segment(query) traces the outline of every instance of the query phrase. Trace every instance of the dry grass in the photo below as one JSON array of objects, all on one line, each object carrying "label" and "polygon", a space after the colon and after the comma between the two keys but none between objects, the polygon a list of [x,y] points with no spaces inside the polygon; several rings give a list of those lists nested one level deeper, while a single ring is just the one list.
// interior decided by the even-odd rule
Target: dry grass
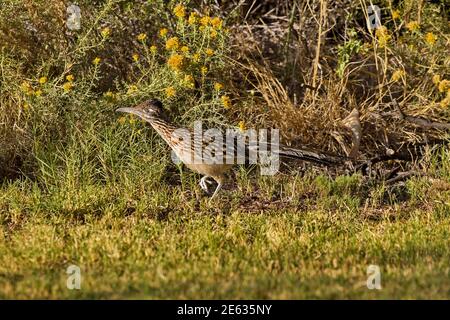
[{"label": "dry grass", "polygon": [[[253,168],[239,167],[219,198],[211,203],[199,189],[197,176],[172,163],[166,145],[148,126],[132,117],[119,117],[113,110],[153,97],[161,99],[177,124],[188,126],[200,118],[206,126],[235,127],[241,122],[246,127],[280,128],[284,142],[354,156],[354,165],[376,155],[400,152],[403,146],[448,138],[448,129],[425,128],[417,119],[449,123],[449,27],[444,2],[401,1],[399,5],[381,0],[382,22],[386,29],[368,31],[365,22],[367,0],[243,1],[184,1],[188,13],[220,18],[224,25],[202,28],[199,20],[192,24],[173,15],[177,1],[80,0],[83,29],[71,32],[66,26],[66,3],[54,0],[5,0],[0,7],[0,298],[445,298],[449,298],[449,209],[450,155],[447,147],[428,147],[408,167],[397,161],[375,164],[367,176],[355,175],[348,169],[303,168],[297,163],[287,163],[278,177],[255,176]],[[383,271],[383,291],[366,290],[366,271],[369,264],[379,264]],[[73,263],[83,268],[82,291],[69,291],[66,286],[66,267]],[[175,36],[189,51],[176,50],[176,60],[165,42]],[[378,174],[389,180],[402,170],[408,171],[409,180],[385,182],[372,178]],[[168,28],[168,36],[161,36],[160,28]],[[355,149],[355,135],[361,138]],[[404,115],[398,113],[397,100]]]}]

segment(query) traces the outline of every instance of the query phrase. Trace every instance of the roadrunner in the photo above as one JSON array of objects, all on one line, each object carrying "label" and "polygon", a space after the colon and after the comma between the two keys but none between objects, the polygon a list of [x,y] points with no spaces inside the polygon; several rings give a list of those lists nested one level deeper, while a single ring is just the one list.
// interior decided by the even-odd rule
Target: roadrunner
[{"label": "roadrunner", "polygon": [[[240,145],[225,139],[219,139],[215,140],[206,138],[202,135],[201,148],[196,148],[195,133],[190,130],[174,126],[168,119],[163,109],[162,102],[153,98],[133,107],[120,108],[115,111],[122,112],[136,115],[150,124],[165,141],[175,153],[179,160],[192,170],[203,175],[199,183],[201,188],[209,194],[208,184],[212,183],[207,178],[211,178],[217,182],[217,186],[211,198],[215,197],[223,185],[225,178],[225,173],[235,164],[238,156],[248,157],[249,151],[255,150],[261,147],[261,143],[257,146],[246,143]],[[314,162],[319,164],[330,165],[339,163],[342,160],[338,157],[310,151],[291,148],[278,144],[273,144],[265,143],[273,152],[277,156],[297,159]],[[217,155],[225,155],[225,157],[219,157],[222,161],[217,161]],[[232,161],[224,158],[232,154]],[[206,153],[204,148],[209,148],[212,152]],[[194,143],[191,143],[191,137],[194,137]]]}]

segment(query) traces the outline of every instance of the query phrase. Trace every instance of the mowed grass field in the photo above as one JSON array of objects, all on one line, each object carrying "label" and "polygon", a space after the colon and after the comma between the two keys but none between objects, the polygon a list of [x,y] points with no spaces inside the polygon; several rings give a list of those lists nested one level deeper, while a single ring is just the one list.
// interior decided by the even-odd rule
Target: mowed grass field
[{"label": "mowed grass field", "polygon": [[[200,176],[172,162],[168,147],[149,125],[135,117],[115,112],[116,108],[133,106],[154,97],[162,101],[167,116],[178,126],[192,128],[200,120],[204,129],[279,129],[281,142],[293,147],[305,147],[343,156],[355,155],[355,165],[379,155],[404,156],[405,148],[449,140],[450,106],[450,76],[448,5],[442,1],[377,1],[382,21],[373,17],[372,0],[253,1],[157,0],[78,0],[75,4],[58,0],[0,0],[0,299],[347,299],[450,299],[450,152],[447,144],[431,148],[412,162],[387,161],[373,166],[373,172],[415,172],[406,180],[387,184],[378,176],[362,176],[346,168],[333,169],[289,162],[275,176],[261,176],[257,167],[235,167],[219,196],[211,201],[199,188]],[[80,289],[72,289],[75,272],[80,270]],[[367,288],[372,279],[380,279],[380,290]]]},{"label": "mowed grass field", "polygon": [[[183,171],[178,182],[154,184],[150,177],[141,176],[141,185],[133,186],[105,184],[84,185],[80,188],[44,193],[33,183],[19,182],[2,186],[0,196],[1,223],[0,228],[0,297],[4,299],[20,298],[155,299],[305,299],[320,298],[393,299],[448,299],[450,295],[450,230],[449,175],[431,183],[425,179],[411,179],[401,191],[380,186],[370,186],[361,176],[339,177],[334,181],[323,175],[308,174],[300,176],[294,170],[271,177],[260,177],[240,168],[234,174],[238,183],[228,185],[218,198],[212,201],[202,195],[196,183],[197,176]],[[81,270],[81,289],[68,290],[66,269],[74,263]],[[381,290],[368,290],[368,265],[378,265],[381,273]]]}]

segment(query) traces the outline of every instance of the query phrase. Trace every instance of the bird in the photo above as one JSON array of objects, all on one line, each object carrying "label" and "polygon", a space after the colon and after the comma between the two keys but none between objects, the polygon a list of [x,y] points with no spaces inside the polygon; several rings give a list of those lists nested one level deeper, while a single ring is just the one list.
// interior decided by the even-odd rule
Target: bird
[{"label": "bird", "polygon": [[[211,197],[211,199],[215,198],[222,187],[226,178],[225,174],[236,164],[239,163],[237,158],[247,160],[251,153],[254,156],[258,151],[271,149],[274,155],[286,158],[290,158],[303,160],[325,165],[335,165],[342,162],[342,157],[330,155],[321,152],[317,152],[304,149],[291,148],[277,143],[262,142],[257,145],[251,143],[248,139],[241,143],[237,143],[236,140],[228,140],[227,137],[217,138],[217,131],[215,131],[216,135],[201,134],[201,141],[196,141],[195,130],[175,126],[169,119],[163,107],[162,102],[157,99],[152,98],[144,101],[132,107],[120,107],[115,111],[135,115],[149,123],[174,152],[177,158],[193,171],[203,175],[199,184],[202,189],[209,194],[208,184],[213,183],[208,179],[211,178],[217,183],[217,187]],[[220,130],[218,134],[222,134]]]}]

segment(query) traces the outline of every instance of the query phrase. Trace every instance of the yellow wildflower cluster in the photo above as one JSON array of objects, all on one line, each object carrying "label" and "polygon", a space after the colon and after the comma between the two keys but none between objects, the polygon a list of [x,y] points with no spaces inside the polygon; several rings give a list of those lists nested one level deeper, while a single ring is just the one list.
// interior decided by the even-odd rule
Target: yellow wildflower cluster
[{"label": "yellow wildflower cluster", "polygon": [[103,38],[107,38],[111,33],[111,31],[109,27],[104,27],[106,28],[102,29],[101,34]]},{"label": "yellow wildflower cluster", "polygon": [[183,64],[184,57],[182,55],[178,54],[172,54],[167,61],[167,64],[173,69],[177,71],[181,69]]},{"label": "yellow wildflower cluster", "polygon": [[[195,12],[191,12],[187,19],[187,23],[192,26],[195,26],[198,22],[200,26],[199,30],[201,31],[205,30],[206,27],[210,26],[218,30],[222,29],[223,22],[220,17],[211,17],[208,15],[200,16]],[[175,16],[181,19],[185,17],[186,13],[186,8],[182,4],[178,4],[174,9],[173,12]],[[212,37],[217,36],[217,32],[211,32]]]},{"label": "yellow wildflower cluster", "polygon": [[33,90],[31,86],[28,82],[24,81],[21,85],[21,89],[25,94],[30,95],[33,93]]},{"label": "yellow wildflower cluster", "polygon": [[166,96],[169,98],[175,96],[176,92],[175,88],[172,86],[168,87],[165,90]]},{"label": "yellow wildflower cluster", "polygon": [[[205,15],[191,11],[187,11],[187,7],[181,1],[172,7],[172,15],[177,18],[178,26],[173,30],[164,27],[159,30],[157,44],[155,43],[147,48],[154,55],[160,53],[165,59],[165,63],[170,70],[174,71],[172,74],[174,77],[172,86],[162,89],[168,99],[175,96],[180,88],[195,88],[197,76],[200,81],[206,81],[209,68],[213,68],[215,60],[210,58],[216,56],[216,49],[219,53],[221,43],[217,43],[209,40],[217,38],[223,25],[223,20],[219,17],[212,17],[207,14]],[[224,95],[223,88],[223,84],[217,82],[213,82],[213,86],[216,93],[215,97],[220,98],[222,103],[225,108],[231,108],[231,100],[228,96]],[[144,32],[136,36],[139,41],[143,42],[148,38]],[[134,53],[131,57],[133,61],[138,62],[142,57],[138,53]],[[128,94],[134,92],[133,85],[128,88]],[[197,34],[199,31],[204,33],[200,36],[189,36]]]},{"label": "yellow wildflower cluster", "polygon": [[391,80],[395,82],[396,82],[404,77],[405,77],[406,74],[404,70],[402,69],[397,69],[397,71],[396,69],[392,75]]},{"label": "yellow wildflower cluster", "polygon": [[74,76],[71,74],[70,74],[66,76],[66,78],[67,82],[64,83],[62,87],[64,88],[62,89],[66,92],[70,91],[74,86],[73,82],[74,80]]},{"label": "yellow wildflower cluster", "polygon": [[188,19],[188,23],[191,25],[194,25],[197,21],[197,14],[195,12],[191,12]]},{"label": "yellow wildflower cluster", "polygon": [[193,61],[197,63],[200,61],[200,55],[199,53],[195,53],[192,57]]},{"label": "yellow wildflower cluster", "polygon": [[42,85],[46,83],[48,79],[46,79],[48,78],[44,76],[39,78],[39,83]]},{"label": "yellow wildflower cluster", "polygon": [[439,81],[438,88],[439,92],[443,93],[444,92],[448,89],[450,89],[450,80],[444,80],[446,79]]},{"label": "yellow wildflower cluster", "polygon": [[231,108],[231,100],[229,96],[225,95],[224,95],[220,97],[222,98],[221,99],[222,103],[226,110],[227,109]]},{"label": "yellow wildflower cluster", "polygon": [[96,66],[101,62],[101,58],[97,57],[93,59],[92,63]]},{"label": "yellow wildflower cluster", "polygon": [[184,18],[185,14],[185,7],[181,4],[177,4],[174,9],[173,12],[174,13],[176,17],[180,18]]},{"label": "yellow wildflower cluster", "polygon": [[384,26],[380,26],[382,27],[377,28],[375,34],[378,40],[378,43],[381,48],[385,47],[391,38],[391,37],[386,27]]},{"label": "yellow wildflower cluster", "polygon": [[431,32],[428,32],[425,36],[425,42],[431,46],[433,46],[435,43],[437,39],[437,36]]},{"label": "yellow wildflower cluster", "polygon": [[200,19],[200,23],[201,25],[207,27],[210,22],[210,17],[208,16],[204,16]]},{"label": "yellow wildflower cluster", "polygon": [[177,50],[179,46],[179,41],[177,37],[170,37],[166,42],[166,49],[169,50]]},{"label": "yellow wildflower cluster", "polygon": [[241,120],[238,125],[240,131],[243,132],[246,130],[245,122],[242,120]]},{"label": "yellow wildflower cluster", "polygon": [[142,42],[146,40],[145,39],[147,38],[147,35],[143,33],[141,33],[137,36],[137,40]]},{"label": "yellow wildflower cluster", "polygon": [[109,100],[110,101],[112,101],[116,99],[117,98],[117,94],[116,94],[111,91],[108,91],[103,94],[105,98]]},{"label": "yellow wildflower cluster", "polygon": [[400,11],[398,10],[393,10],[392,13],[392,19],[395,20],[399,19],[400,17]]},{"label": "yellow wildflower cluster", "polygon": [[166,28],[162,28],[161,30],[160,28],[159,34],[161,37],[165,37],[168,33],[168,29]]},{"label": "yellow wildflower cluster", "polygon": [[127,118],[126,116],[122,116],[120,117],[119,117],[117,121],[120,123],[118,124],[124,125],[127,119]]},{"label": "yellow wildflower cluster", "polygon": [[70,91],[73,87],[73,83],[69,81],[67,82],[65,82],[62,87],[64,88],[62,89],[66,92]]},{"label": "yellow wildflower cluster", "polygon": [[432,78],[432,82],[436,85],[438,85],[440,83],[441,79],[440,75],[438,74],[434,75]]},{"label": "yellow wildflower cluster", "polygon": [[128,95],[129,93],[129,95],[134,93],[138,91],[138,87],[136,85],[132,85],[128,88],[127,93]]},{"label": "yellow wildflower cluster", "polygon": [[215,28],[220,30],[222,27],[223,22],[219,17],[215,17],[210,20],[210,24]]},{"label": "yellow wildflower cluster", "polygon": [[440,102],[441,107],[445,108],[450,106],[450,87],[448,90],[447,88],[447,93],[445,98]]},{"label": "yellow wildflower cluster", "polygon": [[418,31],[420,27],[419,23],[416,21],[411,21],[407,23],[406,26],[407,29],[412,32]]}]

